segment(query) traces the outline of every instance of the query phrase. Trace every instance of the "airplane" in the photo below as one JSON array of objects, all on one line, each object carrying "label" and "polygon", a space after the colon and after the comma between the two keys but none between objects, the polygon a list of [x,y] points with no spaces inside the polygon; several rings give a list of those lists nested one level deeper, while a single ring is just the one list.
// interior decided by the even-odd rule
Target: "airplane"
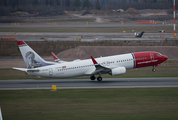
[{"label": "airplane", "polygon": [[154,66],[153,67],[152,71],[155,72],[156,71],[155,67],[160,65],[160,64],[168,59],[168,57],[158,52],[147,51],[145,52],[139,52],[123,54],[110,56],[95,58],[94,59],[91,55],[91,59],[79,60],[77,60],[69,62],[60,62],[62,63],[54,62],[50,62],[46,61],[39,56],[36,52],[23,41],[17,41],[17,43],[21,52],[23,58],[27,67],[28,68],[19,68],[13,67],[13,70],[14,69],[26,72],[29,75],[31,75],[39,77],[60,78],[65,78],[81,76],[90,76],[91,81],[96,79],[95,75],[100,75],[97,78],[98,81],[102,81],[102,79],[101,75],[104,74],[109,74],[113,76],[124,74],[125,74],[127,69],[131,69],[150,66]]},{"label": "airplane", "polygon": [[139,38],[143,37],[141,36],[146,32],[143,31],[141,32],[135,32],[135,37]]}]

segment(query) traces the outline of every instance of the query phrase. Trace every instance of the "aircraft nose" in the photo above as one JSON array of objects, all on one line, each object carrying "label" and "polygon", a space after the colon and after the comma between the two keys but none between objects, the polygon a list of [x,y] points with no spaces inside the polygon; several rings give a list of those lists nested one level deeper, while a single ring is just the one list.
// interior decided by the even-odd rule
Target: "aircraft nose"
[{"label": "aircraft nose", "polygon": [[165,61],[169,58],[167,56],[163,55],[164,62]]}]

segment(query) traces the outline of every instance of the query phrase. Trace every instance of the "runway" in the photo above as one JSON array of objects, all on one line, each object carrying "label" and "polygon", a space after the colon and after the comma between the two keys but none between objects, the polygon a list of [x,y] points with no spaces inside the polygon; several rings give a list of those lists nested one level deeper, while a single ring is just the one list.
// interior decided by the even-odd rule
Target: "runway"
[{"label": "runway", "polygon": [[158,87],[178,87],[178,77],[171,77],[165,78],[165,77],[163,78],[103,78],[103,81],[101,82],[96,81],[92,81],[88,79],[56,79],[32,80],[0,80],[0,90],[13,90],[32,89],[51,89],[52,85],[56,85],[58,89],[71,89],[90,88],[139,88]]},{"label": "runway", "polygon": [[20,28],[27,27],[129,27],[133,26],[131,27],[146,26],[173,26],[173,24],[87,24],[89,25],[85,24],[57,24],[53,25],[41,24],[22,24],[18,25],[4,24],[0,24],[0,28],[7,28],[16,27]]},{"label": "runway", "polygon": [[[18,40],[31,41],[44,41],[44,39],[56,39],[66,41],[68,40],[68,37],[73,38],[78,38],[76,37],[82,36],[82,41],[93,41],[95,36],[99,40],[145,40],[156,41],[160,42],[161,41],[166,39],[164,38],[171,38],[173,37],[173,33],[165,33],[164,36],[166,37],[160,37],[160,33],[143,33],[145,34],[141,37],[143,38],[136,38],[134,34],[135,33],[81,33],[53,33],[37,32],[39,33],[31,32],[19,32],[15,34],[12,32],[0,32],[0,38],[7,37],[14,37]],[[75,39],[73,40],[76,41]]]}]

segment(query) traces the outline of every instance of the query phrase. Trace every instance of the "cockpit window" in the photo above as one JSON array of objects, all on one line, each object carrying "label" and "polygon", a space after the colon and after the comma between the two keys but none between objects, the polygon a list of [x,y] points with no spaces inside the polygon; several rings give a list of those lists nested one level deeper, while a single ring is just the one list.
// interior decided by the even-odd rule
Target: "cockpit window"
[{"label": "cockpit window", "polygon": [[161,56],[163,54],[158,53],[160,54],[157,54],[157,56]]}]

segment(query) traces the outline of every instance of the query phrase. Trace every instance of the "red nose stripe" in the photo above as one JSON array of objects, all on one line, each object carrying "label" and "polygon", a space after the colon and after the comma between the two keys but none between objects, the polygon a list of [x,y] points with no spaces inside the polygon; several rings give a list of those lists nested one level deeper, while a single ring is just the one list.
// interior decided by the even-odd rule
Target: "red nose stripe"
[{"label": "red nose stripe", "polygon": [[17,41],[17,44],[20,45],[24,45],[27,44],[23,41]]}]

